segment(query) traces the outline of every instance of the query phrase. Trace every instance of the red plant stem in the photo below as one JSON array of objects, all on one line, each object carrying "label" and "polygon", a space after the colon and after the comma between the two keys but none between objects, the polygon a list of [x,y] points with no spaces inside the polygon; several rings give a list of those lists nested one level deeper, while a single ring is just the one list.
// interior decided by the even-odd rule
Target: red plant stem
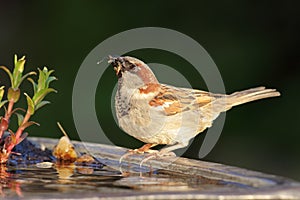
[{"label": "red plant stem", "polygon": [[[14,103],[13,101],[9,101],[8,108],[5,115],[4,119],[8,124],[11,116],[11,115],[14,104]],[[7,128],[5,129],[0,129],[0,139],[1,139],[4,133],[4,131],[8,130],[7,129]],[[3,127],[2,125],[1,127]]]},{"label": "red plant stem", "polygon": [[8,121],[11,115],[12,110],[14,105],[14,101],[9,101],[9,103],[7,111],[5,115],[5,117]]},{"label": "red plant stem", "polygon": [[11,151],[15,146],[17,143],[18,145],[18,142],[22,134],[25,129],[25,127],[23,125],[28,122],[31,116],[32,115],[28,112],[27,112],[24,118],[22,123],[19,127],[15,135],[15,139],[16,143],[12,143],[7,147],[7,151],[9,155]]},{"label": "red plant stem", "polygon": [[24,118],[22,123],[19,127],[16,133],[16,136],[17,142],[20,137],[25,128],[24,127],[23,125],[28,122],[31,116],[31,114],[27,112]]},{"label": "red plant stem", "polygon": [[3,134],[5,130],[2,130],[1,128],[0,133],[0,139],[1,139]]}]

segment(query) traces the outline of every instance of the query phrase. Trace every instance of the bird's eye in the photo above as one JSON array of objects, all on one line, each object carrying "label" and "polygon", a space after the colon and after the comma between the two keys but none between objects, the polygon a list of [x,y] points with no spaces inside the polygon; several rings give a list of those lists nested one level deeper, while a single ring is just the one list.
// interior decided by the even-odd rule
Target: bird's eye
[{"label": "bird's eye", "polygon": [[125,61],[125,65],[126,69],[128,69],[129,70],[134,68],[135,66],[136,65],[128,61]]}]

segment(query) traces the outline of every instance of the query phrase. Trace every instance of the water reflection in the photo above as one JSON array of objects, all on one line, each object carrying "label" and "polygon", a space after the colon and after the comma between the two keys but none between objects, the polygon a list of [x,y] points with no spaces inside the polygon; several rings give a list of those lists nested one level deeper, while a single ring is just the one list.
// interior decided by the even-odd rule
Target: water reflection
[{"label": "water reflection", "polygon": [[[195,176],[195,177],[180,175],[161,170],[154,173],[144,173],[142,174],[129,172],[122,174],[118,171],[106,166],[95,166],[57,163],[43,168],[39,168],[35,165],[19,168],[8,166],[10,167],[1,166],[1,184],[0,189],[1,195],[7,199],[14,199],[19,197],[32,198],[30,197],[41,198],[70,198],[74,197],[78,198],[82,197],[86,198],[93,197],[127,194],[140,194],[143,192],[173,192],[206,191],[214,192],[227,191],[238,188],[232,184],[216,181]],[[239,189],[244,188],[239,186]]]},{"label": "water reflection", "polygon": [[6,192],[6,188],[8,188],[10,189],[10,193],[14,193],[18,196],[21,197],[23,196],[21,190],[20,186],[20,182],[16,181],[14,178],[14,174],[7,172],[7,167],[4,165],[0,165],[0,193],[1,197],[3,197],[7,196]]}]

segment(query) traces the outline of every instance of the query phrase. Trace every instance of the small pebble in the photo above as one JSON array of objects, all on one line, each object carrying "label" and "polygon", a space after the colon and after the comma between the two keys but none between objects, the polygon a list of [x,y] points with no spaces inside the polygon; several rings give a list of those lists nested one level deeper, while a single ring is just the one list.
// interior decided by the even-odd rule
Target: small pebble
[{"label": "small pebble", "polygon": [[40,162],[42,163],[38,163],[37,162],[36,167],[41,168],[50,168],[54,165],[53,164],[52,162]]}]

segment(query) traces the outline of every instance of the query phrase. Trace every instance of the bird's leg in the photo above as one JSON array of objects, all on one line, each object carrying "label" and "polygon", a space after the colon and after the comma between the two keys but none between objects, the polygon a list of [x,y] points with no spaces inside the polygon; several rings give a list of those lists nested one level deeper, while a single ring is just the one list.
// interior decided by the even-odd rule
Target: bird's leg
[{"label": "bird's leg", "polygon": [[182,142],[178,143],[174,145],[164,148],[159,151],[158,156],[162,157],[163,156],[175,156],[173,155],[177,156],[176,155],[173,151],[177,149],[179,149],[187,146],[188,144],[188,142]]},{"label": "bird's leg", "polygon": [[157,145],[158,144],[146,144],[141,147],[137,149],[132,149],[130,150],[119,159],[119,163],[121,163],[123,159],[131,155],[136,154],[142,154],[146,152],[146,153],[150,153],[159,152],[156,150],[149,149],[151,148]]},{"label": "bird's leg", "polygon": [[146,152],[147,153],[153,153],[158,151],[150,149],[158,144],[146,144],[144,145],[141,147],[137,149],[129,150],[129,152],[137,153],[142,154]]}]

